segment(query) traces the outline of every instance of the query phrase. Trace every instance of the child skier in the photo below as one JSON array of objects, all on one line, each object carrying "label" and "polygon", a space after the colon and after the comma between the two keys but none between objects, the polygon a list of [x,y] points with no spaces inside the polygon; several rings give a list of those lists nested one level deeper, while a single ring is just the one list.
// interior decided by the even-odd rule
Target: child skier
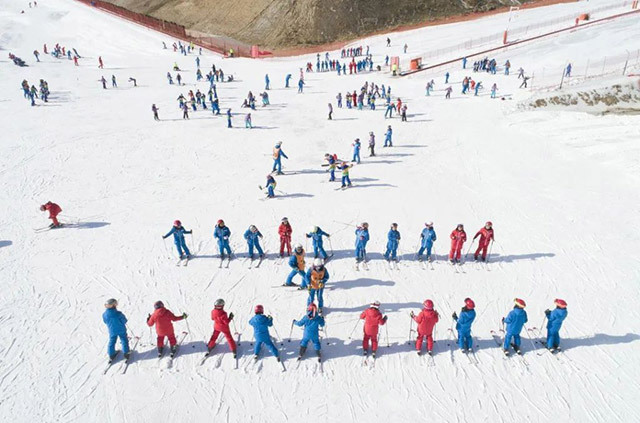
[{"label": "child skier", "polygon": [[275,195],[274,191],[277,184],[272,174],[268,174],[267,177],[266,184],[265,188],[267,189],[267,197],[269,198],[273,198],[276,196]]},{"label": "child skier", "polygon": [[363,354],[367,357],[369,348],[369,341],[371,341],[372,350],[372,354],[375,359],[378,345],[378,333],[379,327],[385,324],[387,320],[387,316],[384,316],[379,312],[380,302],[376,301],[371,304],[369,308],[361,313],[360,318],[365,320],[363,328],[364,335],[363,340]]},{"label": "child skier", "polygon": [[152,104],[152,108],[151,109],[153,113],[153,116],[155,121],[159,121],[160,120],[158,114],[158,112],[159,108],[154,104]]},{"label": "child skier", "polygon": [[157,340],[158,354],[159,358],[162,355],[164,347],[164,337],[168,338],[172,354],[175,354],[177,347],[177,341],[174,332],[173,321],[179,321],[187,318],[188,317],[187,313],[184,313],[180,316],[175,316],[170,310],[166,309],[162,301],[157,301],[154,305],[154,310],[153,314],[149,314],[147,318],[147,324],[149,327],[156,326]]},{"label": "child skier", "polygon": [[190,230],[186,230],[181,224],[181,220],[175,220],[172,229],[165,235],[161,238],[165,239],[173,234],[174,239],[174,243],[181,259],[186,258],[190,258],[191,255],[186,243],[184,235],[186,234],[190,234],[193,232]]},{"label": "child skier", "polygon": [[437,238],[435,231],[433,227],[433,222],[425,222],[425,227],[422,231],[420,236],[421,240],[421,244],[420,248],[418,252],[418,260],[421,261],[423,260],[422,255],[426,248],[427,254],[427,260],[431,262],[431,253],[433,245]]},{"label": "child skier", "polygon": [[342,188],[346,188],[348,186],[352,186],[349,175],[349,172],[353,165],[350,165],[345,162],[342,162],[341,166],[338,167],[339,171],[340,169],[342,173]]},{"label": "child skier", "polygon": [[278,229],[278,233],[280,238],[280,257],[283,257],[285,248],[286,246],[287,252],[287,256],[291,256],[291,240],[292,228],[286,216],[281,221],[281,223]]},{"label": "child skier", "polygon": [[460,263],[461,253],[463,246],[464,242],[466,242],[467,238],[464,228],[463,224],[458,224],[456,228],[452,232],[450,235],[451,243],[451,247],[449,255],[449,260],[452,264],[456,263]]},{"label": "child skier", "polygon": [[392,130],[391,125],[388,125],[387,132],[386,130],[385,137],[385,142],[383,147],[392,147]]},{"label": "child skier", "polygon": [[219,335],[222,333],[225,337],[235,359],[237,356],[237,348],[236,343],[232,337],[229,325],[234,316],[233,312],[228,315],[224,309],[225,303],[224,299],[217,299],[214,304],[214,308],[211,312],[211,318],[214,322],[214,331],[207,345],[207,351],[206,355],[208,356],[214,348]]},{"label": "child skier", "polygon": [[49,228],[57,228],[63,225],[57,220],[57,216],[62,210],[58,204],[48,201],[48,202],[40,206],[40,211],[49,211],[49,217],[47,217],[53,221],[49,226]]},{"label": "child skier", "polygon": [[360,155],[361,143],[359,139],[357,137],[352,145],[353,147],[353,155],[352,162],[357,162],[359,165],[360,161]]},{"label": "child skier", "polygon": [[293,320],[292,324],[300,327],[304,327],[304,332],[300,343],[299,360],[305,355],[309,340],[313,343],[319,362],[321,358],[321,343],[319,337],[319,328],[325,326],[325,321],[322,315],[318,313],[316,305],[312,303],[307,306],[307,312],[303,318],[299,320]]},{"label": "child skier", "polygon": [[306,234],[306,238],[312,238],[312,243],[314,250],[314,258],[318,258],[320,254],[325,261],[327,258],[327,254],[323,247],[323,236],[330,238],[329,234],[324,232],[317,226],[313,226],[310,231],[310,232]]},{"label": "child skier", "polygon": [[524,300],[517,298],[514,301],[515,304],[513,310],[510,311],[506,318],[503,317],[502,321],[503,325],[506,324],[506,331],[503,349],[505,355],[509,355],[509,348],[511,345],[517,354],[522,354],[520,347],[521,343],[521,339],[520,334],[524,325],[528,321],[527,314],[525,310],[526,304]]},{"label": "child skier", "polygon": [[388,261],[390,260],[397,261],[397,251],[399,244],[399,240],[402,238],[397,228],[398,227],[397,223],[392,223],[390,229],[388,233],[388,240],[386,250],[384,254],[385,259]]},{"label": "child skier", "polygon": [[255,346],[254,347],[254,359],[257,360],[259,356],[259,353],[263,343],[276,358],[279,363],[280,359],[278,351],[271,339],[268,328],[273,326],[273,320],[271,316],[264,316],[264,309],[262,305],[256,305],[254,310],[255,314],[253,318],[248,323],[253,327],[254,331]]},{"label": "child skier", "polygon": [[368,145],[370,152],[370,157],[374,157],[375,155],[375,136],[373,132],[370,132],[369,135],[370,136]]},{"label": "child skier", "polygon": [[316,258],[313,263],[313,265],[307,272],[305,281],[308,284],[309,294],[307,305],[313,304],[316,294],[318,299],[318,305],[319,313],[322,314],[323,308],[323,295],[324,287],[329,277],[329,273],[325,268],[323,260]]},{"label": "child skier", "polygon": [[478,247],[474,254],[474,260],[478,260],[480,252],[482,252],[482,261],[486,261],[487,254],[487,250],[490,243],[494,241],[494,233],[491,221],[487,221],[484,227],[479,230],[474,237],[473,240],[480,237]]},{"label": "child skier", "polygon": [[108,351],[109,359],[112,360],[116,357],[117,353],[115,349],[116,340],[119,338],[125,358],[128,359],[130,356],[129,346],[126,327],[127,319],[125,315],[117,309],[118,303],[116,299],[110,298],[104,305],[106,309],[103,315],[103,321],[107,326],[109,334]]},{"label": "child skier", "polygon": [[273,157],[274,161],[273,164],[272,172],[277,172],[278,176],[283,174],[281,161],[282,157],[288,159],[288,157],[281,148],[282,141],[281,143],[280,141],[275,144],[273,151]]},{"label": "child skier", "polygon": [[224,221],[221,219],[217,221],[216,227],[214,231],[214,237],[217,241],[221,257],[221,259],[225,259],[225,250],[231,259],[232,252],[229,243],[229,238],[231,234],[230,229],[226,227]]},{"label": "child skier", "polygon": [[545,314],[548,320],[547,327],[547,335],[546,346],[551,352],[555,352],[561,349],[559,345],[560,341],[559,332],[563,322],[567,316],[567,309],[566,311],[567,303],[561,299],[555,299],[554,303],[556,307],[553,311],[546,309]]},{"label": "child skier", "polygon": [[423,342],[423,338],[427,337],[427,353],[431,356],[433,349],[433,337],[432,333],[435,326],[439,320],[439,316],[438,312],[434,310],[434,304],[432,300],[428,299],[423,302],[423,310],[417,315],[411,312],[411,317],[417,324],[417,339],[415,344],[418,355],[421,355],[421,347]]},{"label": "child skier", "polygon": [[355,251],[356,258],[356,262],[366,261],[366,245],[370,239],[368,229],[369,226],[367,222],[363,222],[360,227],[358,226],[355,232],[356,236]]},{"label": "child skier", "polygon": [[305,263],[305,252],[301,244],[297,244],[294,249],[294,253],[289,259],[288,264],[292,269],[286,280],[285,286],[297,286],[297,284],[293,283],[293,277],[299,274],[302,278],[302,287],[306,286]]},{"label": "child skier", "polygon": [[253,260],[254,256],[253,251],[255,246],[260,258],[264,258],[264,253],[260,245],[259,241],[263,236],[255,225],[251,225],[244,234],[244,237],[247,242],[248,246],[249,254],[250,258]]},{"label": "child skier", "polygon": [[456,321],[456,329],[458,333],[458,344],[464,354],[471,350],[472,352],[473,344],[471,334],[471,326],[476,317],[475,304],[473,300],[469,298],[465,298],[465,304],[461,311],[460,316],[458,316],[455,311],[452,316],[453,320]]},{"label": "child skier", "polygon": [[326,154],[325,155],[325,159],[328,163],[329,165],[328,170],[330,173],[330,177],[329,181],[331,182],[335,181],[335,170],[337,166],[337,159],[335,155],[332,155],[328,153]]}]

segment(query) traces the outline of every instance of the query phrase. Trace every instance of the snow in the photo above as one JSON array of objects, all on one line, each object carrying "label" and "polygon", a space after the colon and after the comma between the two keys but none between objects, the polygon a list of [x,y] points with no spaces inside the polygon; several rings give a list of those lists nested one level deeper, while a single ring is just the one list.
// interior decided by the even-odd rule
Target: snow
[{"label": "snow", "polygon": [[[305,93],[282,89],[287,72],[296,84],[299,67],[316,56],[255,61],[203,54],[203,71],[214,63],[237,81],[218,85],[222,110],[233,107],[235,129],[226,129],[226,119],[200,110],[183,122],[175,98],[190,89],[206,91],[207,83],[195,83],[195,56],[182,57],[160,46],[170,38],[68,0],[43,0],[32,10],[23,1],[7,0],[0,9],[1,40],[0,123],[3,128],[0,149],[0,416],[17,422],[128,421],[258,421],[329,420],[542,421],[637,421],[640,339],[637,306],[640,276],[639,247],[640,129],[637,116],[605,115],[553,110],[519,111],[515,104],[529,97],[515,76],[475,74],[457,64],[435,73],[395,79],[385,72],[337,77],[334,73],[305,74]],[[284,215],[292,221],[295,244],[313,224],[329,232],[335,257],[328,263],[331,290],[325,291],[329,345],[323,345],[324,373],[320,372],[311,352],[296,370],[299,329],[287,343],[290,322],[304,313],[306,294],[277,287],[288,275],[287,263],[277,264],[277,225]],[[495,56],[500,66],[508,58],[514,67],[552,66],[639,48],[640,23],[633,17],[525,45]],[[523,333],[526,367],[518,356],[505,360],[491,337],[516,296],[527,300],[530,328],[541,326],[544,312],[558,296],[569,303],[569,315],[561,332],[563,355],[537,354]],[[380,102],[375,112],[334,108],[334,121],[326,121],[327,104],[340,92],[357,90],[367,81],[392,86],[392,94],[408,104],[409,121],[384,120]],[[449,232],[461,221],[471,238],[486,220],[493,220],[497,240],[488,269],[469,262],[457,271],[445,262]],[[135,359],[124,375],[120,361],[104,376],[107,335],[101,316],[105,299],[116,297],[134,335],[141,336]],[[176,332],[190,331],[173,363],[158,361],[144,320],[158,298],[176,313],[189,312],[188,323],[176,322]],[[433,368],[407,344],[409,312],[431,297],[441,314]],[[252,335],[247,323],[255,303],[263,303],[284,343],[286,373],[265,350],[259,363],[252,365],[247,343]],[[212,328],[209,313],[218,297],[224,297],[243,337],[238,371],[224,341],[203,366],[199,364]],[[377,299],[388,317],[389,348],[384,327],[376,369],[361,367],[360,330],[348,339],[360,311]],[[378,157],[367,157],[350,172],[355,187],[341,192],[320,166],[324,152],[350,158],[352,140],[359,136],[365,147],[369,131],[376,133]],[[478,317],[473,327],[479,363],[475,366],[448,344],[450,317],[469,295],[477,304]],[[281,196],[265,202],[258,188],[271,168],[271,150],[276,140],[283,141],[285,171],[298,173],[276,177]],[[187,239],[196,256],[186,267],[176,267],[173,243],[161,239],[176,218],[195,233]],[[424,221],[434,220],[438,237],[434,270],[424,269],[412,259]],[[265,72],[272,78],[271,106],[252,113],[255,130],[244,129],[241,102],[248,91],[262,92]],[[249,269],[242,234],[251,223],[262,231],[269,258],[257,269]],[[221,270],[212,233],[216,219],[223,218],[232,231],[231,244],[240,257]],[[368,41],[378,64],[388,51],[398,53],[406,37],[412,46],[440,28],[433,27],[392,36],[393,47],[385,49],[383,36]],[[369,271],[353,269],[354,224],[370,223]],[[399,271],[380,259],[390,222],[398,222],[401,235]],[[50,104],[31,107],[19,88],[23,78],[35,85],[41,77],[47,80],[52,94]],[[62,220],[77,225],[42,233],[32,231],[49,223],[37,207],[49,199],[63,206]],[[31,51],[57,43],[79,50],[81,66],[43,54],[36,64]],[[518,12],[530,22],[566,14],[565,5]],[[468,34],[468,25],[483,33],[496,32],[491,18],[441,27]],[[459,83],[466,74],[482,80],[485,88],[478,97],[460,95]],[[165,76],[176,60],[188,86],[168,85]],[[382,149],[386,125],[394,126],[394,148]],[[98,79],[117,75],[119,88],[103,90]],[[452,100],[444,100],[444,71],[451,71]],[[11,51],[31,66],[21,69],[6,59]],[[423,96],[427,78],[437,81],[433,97]],[[495,81],[504,100],[489,98],[488,89]],[[151,103],[159,106],[161,122],[152,121]],[[97,56],[104,58],[105,70],[97,69]],[[138,78],[134,89],[126,78]]]}]

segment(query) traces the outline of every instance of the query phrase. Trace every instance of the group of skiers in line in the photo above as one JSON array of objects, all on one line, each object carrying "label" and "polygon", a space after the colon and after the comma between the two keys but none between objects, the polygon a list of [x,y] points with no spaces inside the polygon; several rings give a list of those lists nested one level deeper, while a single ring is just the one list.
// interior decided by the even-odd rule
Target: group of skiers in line
[{"label": "group of skiers in line", "polygon": [[[346,92],[344,96],[345,106],[348,109],[356,108],[361,111],[365,106],[371,110],[376,110],[376,99],[380,98],[389,103],[391,102],[391,87],[385,87],[383,83],[381,87],[376,84],[367,82],[360,88],[360,92],[359,95],[355,89],[353,92]],[[336,95],[336,104],[338,108],[343,108],[343,97],[341,92]]]},{"label": "group of skiers in line", "polygon": [[50,94],[48,84],[46,80],[40,79],[39,86],[39,91],[34,85],[30,85],[26,79],[22,81],[21,86],[25,98],[29,100],[32,106],[36,105],[35,101],[38,97],[38,91],[40,95],[40,99],[44,102],[47,103]]},{"label": "group of skiers in line", "polygon": [[[155,301],[153,314],[148,314],[145,324],[156,329],[158,356],[162,356],[165,338],[168,338],[172,356],[176,352],[178,344],[172,322],[188,319],[187,312],[177,316],[166,307],[162,301]],[[105,310],[102,317],[109,333],[108,352],[111,361],[118,355],[115,348],[116,342],[119,337],[125,358],[129,360],[131,353],[128,340],[126,316],[117,309],[118,301],[112,298],[105,302]],[[412,327],[413,322],[417,323],[415,346],[418,355],[422,355],[422,346],[426,338],[426,350],[429,355],[433,355],[434,339],[434,328],[441,318],[430,298],[423,302],[423,309],[417,314],[410,312],[411,323],[410,334],[414,331]],[[521,345],[521,332],[528,320],[525,300],[515,298],[513,309],[502,319],[504,338],[502,349],[505,355],[509,355],[511,348],[518,354],[522,354]],[[321,356],[320,328],[324,327],[326,323],[321,311],[312,301],[307,303],[306,312],[301,319],[294,319],[291,323],[291,331],[294,325],[305,328],[300,344],[299,359],[305,355],[308,342],[312,342],[319,360]],[[385,325],[389,318],[380,311],[380,301],[375,301],[359,315],[359,319],[351,333],[356,329],[359,321],[364,321],[362,346],[364,356],[368,356],[370,343],[374,359],[378,350],[379,327]],[[259,304],[254,307],[254,316],[247,322],[253,327],[255,344],[253,349],[254,359],[258,358],[263,344],[280,362],[280,353],[269,332],[269,327],[273,326],[273,317],[265,314],[264,306]],[[235,314],[224,311],[225,303],[224,299],[217,299],[211,312],[211,319],[214,323],[213,333],[206,345],[207,349],[206,357],[211,354],[221,333],[224,335],[235,359],[237,356],[237,345],[233,337],[230,326]],[[451,317],[456,323],[455,327],[458,337],[458,345],[463,353],[474,352],[471,327],[476,318],[475,303],[471,298],[466,298],[460,313],[454,312]],[[559,332],[567,315],[567,303],[561,299],[554,299],[554,310],[548,309],[544,311],[547,333],[545,347],[553,353],[560,350],[560,339]]]},{"label": "group of skiers in line", "polygon": [[[75,48],[70,48],[68,49],[64,46],[59,45],[57,42],[50,54],[51,56],[59,59],[66,58],[69,60],[73,60],[75,66],[79,66],[78,59],[82,58],[81,57]],[[40,53],[36,48],[33,52],[34,57],[35,57],[37,62],[40,62]],[[49,54],[49,52],[46,43],[42,45],[44,54]]]}]

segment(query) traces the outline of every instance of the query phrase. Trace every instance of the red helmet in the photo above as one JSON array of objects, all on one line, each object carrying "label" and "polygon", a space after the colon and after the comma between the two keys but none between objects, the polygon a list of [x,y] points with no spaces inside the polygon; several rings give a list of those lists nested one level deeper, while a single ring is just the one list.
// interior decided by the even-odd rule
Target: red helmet
[{"label": "red helmet", "polygon": [[470,298],[466,298],[465,301],[465,306],[467,309],[471,309],[471,310],[475,308],[475,304],[473,300]]},{"label": "red helmet", "polygon": [[175,220],[173,224],[173,225],[178,227],[181,226],[181,221],[179,220]]},{"label": "red helmet", "polygon": [[307,308],[307,314],[311,317],[315,317],[315,316],[317,313],[317,305],[316,307],[315,303],[311,303]]},{"label": "red helmet", "polygon": [[217,222],[217,225],[224,224],[224,221],[221,219],[220,218]]},{"label": "red helmet", "polygon": [[520,308],[525,308],[526,306],[526,304],[524,300],[517,298],[515,298],[514,301],[516,306]]},{"label": "red helmet", "polygon": [[567,307],[567,302],[561,299],[555,299],[554,302],[556,306],[563,309]]},{"label": "red helmet", "polygon": [[261,305],[256,305],[254,311],[255,314],[263,314],[264,312],[264,307]]},{"label": "red helmet", "polygon": [[432,300],[428,299],[423,302],[423,305],[426,310],[433,310],[434,306],[434,304]]},{"label": "red helmet", "polygon": [[487,221],[485,225],[486,226],[492,227],[492,223],[491,221]]}]

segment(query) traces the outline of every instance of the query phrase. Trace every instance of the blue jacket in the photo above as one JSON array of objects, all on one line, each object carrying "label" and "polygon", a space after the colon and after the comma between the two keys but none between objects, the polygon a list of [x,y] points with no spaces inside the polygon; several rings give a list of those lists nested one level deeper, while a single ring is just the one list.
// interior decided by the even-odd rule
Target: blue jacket
[{"label": "blue jacket", "polygon": [[432,246],[434,241],[436,241],[437,237],[434,229],[432,228],[425,228],[422,230],[421,237],[421,246],[426,248],[427,247]]},{"label": "blue jacket", "polygon": [[325,323],[324,319],[320,314],[310,319],[309,315],[305,315],[301,320],[296,320],[294,324],[300,327],[304,327],[304,333],[303,337],[315,340],[319,338],[318,337],[319,327],[324,327]]},{"label": "blue jacket", "polygon": [[322,236],[326,236],[330,235],[322,231],[318,226],[318,230],[315,232],[306,234],[307,239],[308,238],[312,238],[313,244],[315,246],[322,246],[323,242]]},{"label": "blue jacket", "polygon": [[456,325],[456,331],[463,333],[470,333],[472,324],[476,317],[476,313],[473,309],[471,310],[463,308],[458,318]]},{"label": "blue jacket", "polygon": [[360,247],[361,248],[365,248],[367,243],[368,242],[370,238],[368,230],[369,229],[359,228],[355,230],[356,238],[356,248]]},{"label": "blue jacket", "polygon": [[520,334],[524,325],[524,324],[528,322],[527,314],[525,310],[520,308],[516,307],[509,313],[504,321],[506,325],[506,333],[511,334]]},{"label": "blue jacket", "polygon": [[184,234],[188,234],[192,233],[192,231],[188,231],[183,227],[179,227],[179,228],[174,226],[163,238],[166,238],[172,235],[173,235],[174,239],[174,243],[178,244],[184,241]]},{"label": "blue jacket", "polygon": [[549,314],[548,318],[547,329],[551,332],[555,333],[559,332],[563,322],[567,316],[568,313],[566,309],[556,308]]},{"label": "blue jacket", "polygon": [[392,129],[388,129],[386,132],[386,138],[390,140],[392,136]]},{"label": "blue jacket", "polygon": [[126,327],[127,319],[123,313],[114,308],[107,308],[103,314],[103,322],[107,325],[110,336],[117,335],[126,334]]},{"label": "blue jacket", "polygon": [[353,145],[354,149],[354,153],[359,152],[361,148],[361,142],[355,142]]},{"label": "blue jacket", "polygon": [[246,241],[247,241],[249,245],[255,245],[259,243],[259,238],[263,236],[262,235],[259,231],[253,232],[249,229],[246,229],[248,230],[244,233],[244,237]]},{"label": "blue jacket", "polygon": [[[228,243],[228,238],[229,238],[231,233],[229,228],[225,226],[226,227],[222,227],[216,226],[215,230],[214,231],[214,238],[218,238],[218,243],[224,243],[224,242]],[[226,237],[227,239],[223,239]]]},{"label": "blue jacket", "polygon": [[399,241],[401,238],[399,231],[391,229],[388,233],[388,246],[392,248],[397,248]]},{"label": "blue jacket", "polygon": [[272,319],[262,314],[257,314],[248,322],[254,329],[254,334],[255,340],[259,342],[263,342],[270,339],[268,327],[273,325]]}]

